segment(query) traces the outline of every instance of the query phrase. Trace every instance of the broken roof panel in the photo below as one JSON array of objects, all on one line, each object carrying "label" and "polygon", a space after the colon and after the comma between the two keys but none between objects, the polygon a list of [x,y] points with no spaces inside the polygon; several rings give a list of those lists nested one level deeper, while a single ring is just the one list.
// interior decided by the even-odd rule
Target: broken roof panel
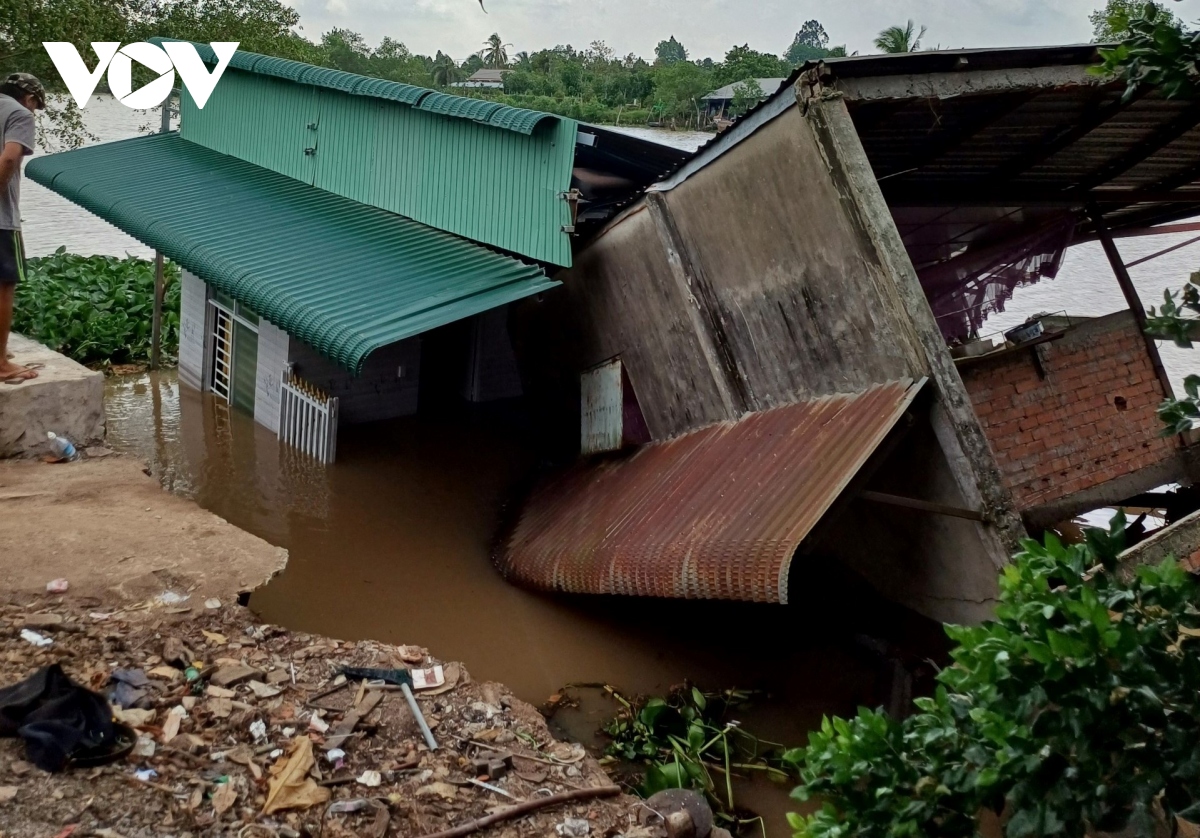
[{"label": "broken roof panel", "polygon": [[499,557],[500,570],[513,581],[535,588],[560,592],[787,603],[789,566],[795,551],[910,406],[921,385],[905,381],[880,385],[860,394],[833,396],[775,408],[640,448],[630,456],[585,462],[535,488]]}]

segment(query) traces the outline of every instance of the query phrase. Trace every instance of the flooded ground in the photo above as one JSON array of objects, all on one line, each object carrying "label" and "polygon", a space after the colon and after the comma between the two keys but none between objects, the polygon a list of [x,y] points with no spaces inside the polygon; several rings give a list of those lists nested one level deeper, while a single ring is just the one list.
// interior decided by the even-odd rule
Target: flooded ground
[{"label": "flooded ground", "polygon": [[[140,455],[166,487],[290,552],[287,570],[251,598],[251,607],[271,622],[335,637],[426,645],[444,658],[462,660],[476,677],[503,681],[521,698],[538,706],[565,684],[604,682],[630,694],[659,694],[687,679],[708,690],[736,686],[770,693],[740,714],[747,728],[772,741],[800,745],[823,714],[852,712],[858,705],[880,703],[880,657],[865,650],[856,635],[890,636],[902,648],[925,648],[937,627],[899,611],[827,567],[793,567],[802,578],[797,602],[789,607],[604,598],[550,598],[514,588],[502,580],[491,564],[492,540],[505,513],[504,500],[538,464],[516,418],[503,411],[450,413],[343,429],[336,466],[318,468],[280,448],[274,436],[251,419],[177,383],[172,372],[109,380],[107,399],[110,445]],[[555,718],[559,731],[592,745],[598,725],[617,708],[593,690],[577,690],[582,707]],[[747,793],[768,819],[768,835],[786,836],[787,789],[755,787]]]}]

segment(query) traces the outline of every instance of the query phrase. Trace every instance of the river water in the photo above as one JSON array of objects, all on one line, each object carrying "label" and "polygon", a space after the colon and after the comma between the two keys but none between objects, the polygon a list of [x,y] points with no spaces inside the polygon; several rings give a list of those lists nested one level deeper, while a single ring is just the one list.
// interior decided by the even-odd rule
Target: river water
[{"label": "river water", "polygon": [[[144,458],[163,485],[290,552],[287,569],[253,596],[251,606],[268,621],[346,639],[368,638],[424,645],[443,658],[462,660],[476,677],[502,681],[523,699],[538,705],[565,684],[605,682],[629,694],[658,694],[687,679],[705,688],[746,687],[770,693],[741,714],[746,727],[774,741],[800,745],[823,714],[846,714],[881,701],[881,664],[856,636],[884,637],[900,651],[937,648],[939,628],[895,607],[829,567],[795,566],[809,593],[787,607],[542,596],[506,585],[491,565],[492,540],[505,515],[504,500],[537,463],[536,447],[511,415],[486,410],[436,415],[343,429],[335,468],[318,468],[280,448],[274,436],[241,414],[178,384],[172,372],[109,380],[107,398],[110,444]],[[22,200],[29,254],[45,254],[63,245],[73,252],[149,256],[147,248],[97,218],[26,180]],[[1058,279],[1018,291],[1007,311],[988,324],[998,329],[1022,321],[1029,312],[1068,309],[1075,314],[1102,314],[1123,308],[1123,299],[1097,246],[1073,248]],[[1133,271],[1146,300],[1185,279],[1200,258],[1200,248],[1189,247]],[[129,111],[109,98],[88,106],[89,126],[103,141],[131,136],[155,117]],[[762,813],[771,838],[787,835],[785,790],[755,784],[744,789],[740,801]],[[561,732],[586,742],[614,705],[580,689],[581,709],[555,717]],[[1167,246],[1182,237],[1164,236],[1121,242],[1129,260]],[[633,128],[630,132],[692,148],[709,137]],[[1165,361],[1177,378],[1196,366],[1187,353],[1165,352]]]}]

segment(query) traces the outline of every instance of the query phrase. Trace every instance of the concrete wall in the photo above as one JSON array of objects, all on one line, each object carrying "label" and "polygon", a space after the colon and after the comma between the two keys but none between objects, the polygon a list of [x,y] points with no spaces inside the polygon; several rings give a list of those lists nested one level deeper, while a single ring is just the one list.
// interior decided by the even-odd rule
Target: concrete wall
[{"label": "concrete wall", "polygon": [[180,342],[178,364],[178,373],[180,381],[196,389],[204,389],[207,306],[207,291],[205,283],[192,273],[183,270],[181,279]]},{"label": "concrete wall", "polygon": [[258,423],[278,433],[281,395],[281,376],[290,359],[290,339],[287,333],[264,319],[260,319],[258,335],[256,384],[254,417]]},{"label": "concrete wall", "polygon": [[[752,411],[815,396],[858,391],[874,383],[924,375],[928,369],[896,296],[858,218],[832,178],[810,123],[792,106],[723,156],[670,190],[651,194],[643,204],[614,223],[577,256],[573,269],[557,276],[567,286],[521,307],[522,343],[538,345],[532,334],[551,336],[524,357],[549,380],[560,380],[618,355],[625,365],[654,438],[665,438]],[[545,366],[559,366],[557,373],[545,373]]]},{"label": "concrete wall", "polygon": [[467,369],[462,391],[463,397],[471,402],[485,402],[518,397],[523,393],[520,374],[507,327],[508,313],[507,305],[478,314],[471,319],[470,340],[471,346],[467,361]]},{"label": "concrete wall", "polygon": [[1135,572],[1138,565],[1147,564],[1157,564],[1169,557],[1178,560],[1184,568],[1193,573],[1200,573],[1200,512],[1194,512],[1123,552],[1120,556],[1123,574],[1130,576]]},{"label": "concrete wall", "polygon": [[704,299],[707,318],[716,341],[728,348],[747,410],[760,410],[804,398],[862,390],[874,383],[924,375],[928,369],[875,250],[828,168],[811,122],[794,105],[727,153],[661,196],[695,270],[694,285]]},{"label": "concrete wall", "polygon": [[[918,511],[855,498],[842,503],[840,513],[830,516],[793,566],[792,576],[797,576],[796,566],[808,562],[836,559],[859,574],[882,595],[940,621],[961,624],[976,623],[990,616],[998,596],[998,572],[979,547],[979,524],[961,518]],[[960,508],[967,505],[928,416],[920,416],[908,431],[902,431],[873,471],[870,466],[860,478],[862,487],[903,497],[917,498]],[[855,497],[855,486],[846,494]]]},{"label": "concrete wall", "polygon": [[[1083,321],[1058,340],[991,360],[979,360],[962,369],[963,379],[1007,484],[1020,510],[1042,506],[1163,464],[1177,465],[1177,444],[1158,435],[1162,427],[1155,410],[1165,397],[1133,315],[1127,311]],[[1116,486],[1116,501],[1165,482],[1157,472],[1147,486]],[[1037,358],[1046,377],[1039,375]]]},{"label": "concrete wall", "polygon": [[64,436],[80,447],[102,442],[105,436],[104,375],[91,370],[35,341],[14,333],[9,336],[8,347],[16,364],[27,365],[40,364],[37,377],[14,385],[0,385],[0,458],[11,457],[39,456],[50,453],[46,432]]},{"label": "concrete wall", "polygon": [[664,248],[648,206],[642,205],[608,228],[576,257],[573,269],[556,275],[565,285],[538,299],[514,304],[514,336],[525,373],[537,397],[565,393],[564,413],[575,407],[579,373],[618,355],[637,390],[648,426],[657,440],[734,416],[727,381],[705,340],[697,302],[678,273],[678,255]]},{"label": "concrete wall", "polygon": [[368,356],[360,376],[356,376],[296,338],[291,338],[288,357],[296,374],[339,399],[339,423],[351,424],[376,421],[415,413],[417,409],[421,343],[418,337],[380,348]]}]

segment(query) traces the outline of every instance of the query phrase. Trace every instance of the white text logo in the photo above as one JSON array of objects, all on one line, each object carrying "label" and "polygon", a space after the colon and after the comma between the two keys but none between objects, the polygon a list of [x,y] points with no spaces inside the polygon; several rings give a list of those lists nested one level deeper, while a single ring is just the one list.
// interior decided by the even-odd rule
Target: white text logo
[{"label": "white text logo", "polygon": [[[156,107],[168,97],[175,86],[176,69],[198,108],[203,108],[237,48],[239,42],[212,42],[210,46],[218,59],[216,67],[209,73],[193,44],[181,41],[163,43],[161,47],[147,42],[135,42],[122,47],[119,42],[91,42],[98,60],[94,70],[88,70],[74,45],[66,42],[44,42],[43,45],[79,107],[85,107],[103,74],[107,68],[109,87],[114,96],[130,108],[141,109]],[[159,75],[135,92],[132,88],[132,64],[135,60]]]}]

